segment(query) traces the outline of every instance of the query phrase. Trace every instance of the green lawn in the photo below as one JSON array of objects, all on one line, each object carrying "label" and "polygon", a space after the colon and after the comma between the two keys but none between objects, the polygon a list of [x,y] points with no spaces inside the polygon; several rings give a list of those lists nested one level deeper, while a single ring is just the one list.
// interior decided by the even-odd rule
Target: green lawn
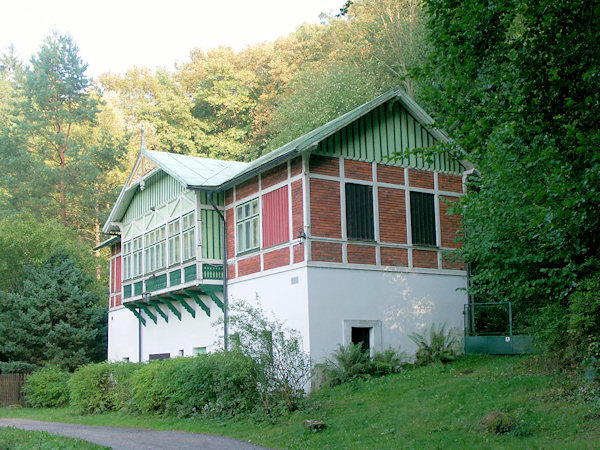
[{"label": "green lawn", "polygon": [[[313,406],[311,410],[279,418],[278,423],[256,422],[249,419],[230,421],[180,419],[172,417],[146,417],[112,413],[94,416],[78,416],[69,409],[0,409],[0,416],[89,424],[183,430],[218,434],[241,438],[273,447],[308,448],[399,448],[458,448],[594,448],[600,441],[600,402],[582,402],[567,395],[559,376],[544,373],[533,357],[505,357],[469,356],[447,366],[437,365],[409,370],[400,374],[354,382],[332,389],[323,389],[312,396]],[[492,411],[506,412],[519,424],[513,434],[497,435],[484,430],[481,419]],[[326,431],[311,433],[303,428],[302,421],[308,418],[323,420],[327,425]]]},{"label": "green lawn", "polygon": [[7,428],[0,428],[0,449],[44,449],[103,449],[108,448],[81,440],[58,436],[46,432],[38,431],[27,431],[9,427]]}]

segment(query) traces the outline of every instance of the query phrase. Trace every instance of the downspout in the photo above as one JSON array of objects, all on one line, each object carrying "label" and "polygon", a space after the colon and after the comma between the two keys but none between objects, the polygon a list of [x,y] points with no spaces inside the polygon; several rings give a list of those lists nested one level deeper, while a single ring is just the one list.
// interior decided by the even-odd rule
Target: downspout
[{"label": "downspout", "polygon": [[210,204],[220,217],[223,223],[222,249],[223,261],[223,293],[224,297],[223,301],[224,309],[223,313],[224,327],[224,350],[228,352],[228,285],[227,256],[226,227],[225,218],[221,211],[217,207],[213,201],[213,191],[209,191],[207,196]]},{"label": "downspout", "polygon": [[[138,320],[138,362],[141,363],[142,361],[142,324],[141,320]],[[141,314],[141,309],[139,311]]]}]

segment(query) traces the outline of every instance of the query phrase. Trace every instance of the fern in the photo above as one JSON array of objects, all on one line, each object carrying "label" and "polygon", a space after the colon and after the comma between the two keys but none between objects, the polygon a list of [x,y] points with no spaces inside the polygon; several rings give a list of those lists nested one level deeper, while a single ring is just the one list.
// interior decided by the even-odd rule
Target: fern
[{"label": "fern", "polygon": [[428,332],[421,334],[415,332],[410,334],[409,338],[417,345],[418,349],[416,353],[416,365],[426,365],[436,362],[447,363],[455,360],[458,352],[458,336],[454,329],[447,330],[447,324],[443,323],[437,330],[435,324],[432,324]]}]

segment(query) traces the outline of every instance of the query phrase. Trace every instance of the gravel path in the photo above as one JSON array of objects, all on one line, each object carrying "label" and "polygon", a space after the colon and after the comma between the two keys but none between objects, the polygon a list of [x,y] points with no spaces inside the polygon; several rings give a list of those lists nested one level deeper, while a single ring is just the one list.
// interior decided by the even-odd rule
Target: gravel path
[{"label": "gravel path", "polygon": [[0,427],[13,427],[28,430],[37,430],[83,440],[112,448],[116,450],[121,449],[210,449],[218,450],[241,449],[256,449],[265,448],[241,440],[197,433],[190,433],[182,431],[159,431],[148,429],[125,428],[102,426],[90,426],[74,424],[47,422],[25,419],[0,418]]}]

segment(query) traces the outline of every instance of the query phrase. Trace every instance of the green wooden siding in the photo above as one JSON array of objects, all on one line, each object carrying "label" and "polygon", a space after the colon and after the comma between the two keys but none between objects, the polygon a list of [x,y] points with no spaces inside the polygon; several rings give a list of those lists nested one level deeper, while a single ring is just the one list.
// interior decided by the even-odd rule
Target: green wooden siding
[{"label": "green wooden siding", "polygon": [[203,264],[202,269],[203,275],[203,279],[220,280],[223,278],[223,266],[219,265]]},{"label": "green wooden siding", "polygon": [[136,296],[141,295],[143,291],[143,282],[141,281],[134,283],[134,291],[133,295]]},{"label": "green wooden siding", "polygon": [[320,142],[316,153],[327,156],[343,156],[348,159],[364,161],[375,161],[380,163],[411,167],[419,169],[458,174],[462,173],[463,168],[459,162],[449,157],[447,153],[435,155],[432,161],[428,161],[421,155],[411,155],[395,161],[390,160],[396,150],[405,149],[411,150],[432,147],[438,140],[396,101],[391,107],[387,104],[382,105]]},{"label": "green wooden siding", "polygon": [[180,269],[169,272],[169,276],[170,286],[175,286],[181,284],[181,271]]},{"label": "green wooden siding", "polygon": [[202,210],[201,211],[202,248],[202,259],[222,259],[222,240],[223,226],[222,221],[218,213],[213,210]]},{"label": "green wooden siding", "polygon": [[194,264],[195,265],[191,265],[184,268],[184,281],[186,282],[193,281],[197,279],[196,265]]},{"label": "green wooden siding", "polygon": [[[223,192],[218,192],[213,195],[213,202],[218,206],[224,206],[225,200],[225,196]],[[200,191],[200,202],[205,205],[210,205],[209,201],[208,200],[208,193],[204,191]]]},{"label": "green wooden siding", "polygon": [[132,285],[130,284],[128,285],[123,285],[123,298],[126,299],[131,297],[132,295]]},{"label": "green wooden siding", "polygon": [[150,292],[166,288],[167,286],[167,275],[166,273],[155,277],[152,277],[146,280],[146,291]]},{"label": "green wooden siding", "polygon": [[156,174],[145,180],[145,187],[143,191],[138,190],[132,199],[128,208],[121,222],[127,223],[151,211],[151,207],[157,207],[180,195],[186,189],[183,185],[163,171],[158,171]]}]

